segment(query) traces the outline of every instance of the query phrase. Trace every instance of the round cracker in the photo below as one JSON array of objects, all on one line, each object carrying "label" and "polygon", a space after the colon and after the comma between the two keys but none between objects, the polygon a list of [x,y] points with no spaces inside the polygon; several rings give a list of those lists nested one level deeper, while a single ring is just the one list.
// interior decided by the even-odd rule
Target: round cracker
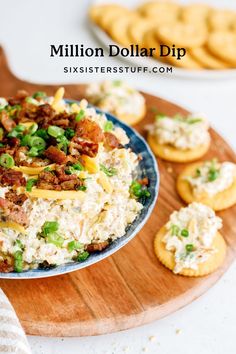
[{"label": "round cracker", "polygon": [[128,11],[127,9],[120,5],[116,4],[106,4],[104,5],[95,5],[90,7],[89,12],[89,16],[90,20],[103,28],[107,26],[106,22],[108,21],[109,23],[111,17],[120,13]]},{"label": "round cracker", "polygon": [[123,16],[124,16],[129,13],[129,10],[121,6],[120,7],[114,8],[113,7],[105,9],[101,14],[101,16],[97,18],[97,23],[104,31],[109,32],[109,31],[114,20]]},{"label": "round cracker", "polygon": [[158,28],[158,36],[161,42],[168,44],[175,44],[176,47],[180,47],[189,48],[202,46],[206,42],[207,38],[207,33],[205,25],[198,24],[186,23],[176,22],[171,24],[166,24]]},{"label": "round cracker", "polygon": [[134,19],[130,21],[128,28],[128,32],[132,41],[132,43],[137,44],[141,46],[143,45],[144,37],[147,32],[151,29],[155,27],[154,21],[147,21],[149,20],[142,18],[138,18],[140,19]]},{"label": "round cracker", "polygon": [[209,35],[207,46],[210,52],[214,55],[230,64],[235,67],[236,65],[236,33],[228,31],[215,31]]},{"label": "round cracker", "polygon": [[138,10],[141,14],[141,15],[146,17],[149,18],[155,18],[158,24],[163,23],[172,23],[172,22],[177,20],[181,8],[177,3],[170,1],[151,1],[146,3],[145,3],[138,8]]},{"label": "round cracker", "polygon": [[208,17],[211,9],[207,4],[197,3],[193,3],[195,4],[190,4],[183,7],[181,11],[181,15],[180,16],[182,21],[186,22],[199,23],[206,23]]},{"label": "round cracker", "polygon": [[151,148],[155,155],[165,160],[173,162],[184,163],[190,162],[196,160],[200,158],[208,151],[210,144],[210,139],[208,143],[200,145],[197,147],[193,149],[183,150],[178,149],[170,145],[164,144],[158,144],[156,141],[155,137],[153,137],[149,132],[148,138],[148,142]]},{"label": "round cracker", "polygon": [[211,69],[216,69],[221,70],[226,69],[230,67],[230,65],[222,60],[221,60],[216,57],[212,55],[206,47],[195,47],[189,49],[189,52],[193,58],[206,68]]},{"label": "round cracker", "polygon": [[209,13],[209,24],[211,29],[214,30],[218,31],[221,30],[230,30],[236,21],[236,12],[231,10],[216,9]]},{"label": "round cracker", "polygon": [[202,64],[200,64],[187,50],[186,55],[179,59],[177,59],[177,57],[170,56],[166,56],[165,59],[169,64],[182,68],[192,70],[200,70],[204,68]]},{"label": "round cracker", "polygon": [[139,18],[137,14],[135,13],[131,13],[127,14],[123,14],[123,16],[119,16],[115,18],[111,24],[109,29],[107,29],[108,32],[112,39],[116,42],[120,44],[125,47],[131,45],[132,43],[131,37],[130,37],[128,29],[130,24],[134,19],[138,19]]},{"label": "round cracker", "polygon": [[[115,110],[109,112],[114,115],[124,122],[129,125],[134,125],[138,123],[145,117],[146,113],[146,104],[144,103],[142,107],[141,106],[140,111],[138,115],[132,114],[120,114]],[[106,111],[105,107],[101,106],[103,105],[98,105],[99,108]]]},{"label": "round cracker", "polygon": [[[221,234],[218,231],[211,245],[218,251],[210,255],[208,259],[204,262],[198,264],[198,269],[196,270],[188,268],[183,268],[178,274],[180,275],[196,277],[203,276],[207,275],[213,272],[222,265],[226,255],[227,248],[224,239]],[[154,242],[154,250],[157,257],[162,264],[169,269],[173,271],[175,267],[175,262],[174,253],[166,249],[163,239],[166,233],[166,228],[164,225],[159,231],[156,236]]]},{"label": "round cracker", "polygon": [[187,176],[194,176],[196,169],[202,166],[204,162],[199,162],[190,165],[185,168],[180,174],[177,179],[176,186],[178,193],[183,200],[188,204],[194,202],[194,201],[202,203],[212,208],[213,210],[218,211],[226,209],[233,206],[236,202],[236,176],[233,183],[230,187],[223,191],[218,193],[213,196],[194,196],[192,188],[190,184],[186,179]]},{"label": "round cracker", "polygon": [[153,52],[153,57],[157,58],[158,60],[162,61],[162,58],[159,56],[159,52],[160,44],[158,40],[156,35],[156,31],[152,29],[150,29],[145,33],[143,37],[143,41],[142,45],[146,48],[156,48],[156,51]]}]

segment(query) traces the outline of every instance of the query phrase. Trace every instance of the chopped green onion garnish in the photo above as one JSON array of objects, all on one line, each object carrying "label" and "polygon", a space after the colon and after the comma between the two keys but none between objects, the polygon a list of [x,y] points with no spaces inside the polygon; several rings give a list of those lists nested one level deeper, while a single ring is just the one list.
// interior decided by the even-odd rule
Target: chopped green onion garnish
[{"label": "chopped green onion garnish", "polygon": [[189,235],[189,231],[186,229],[182,229],[181,232],[181,236],[186,237],[190,236]]},{"label": "chopped green onion garnish", "polygon": [[28,156],[31,157],[35,157],[39,156],[40,152],[37,147],[31,147],[29,151],[28,152]]},{"label": "chopped green onion garnish", "polygon": [[104,126],[104,131],[107,132],[111,131],[113,129],[113,125],[112,121],[107,121]]},{"label": "chopped green onion garnish", "polygon": [[0,142],[0,147],[4,147],[4,144]]},{"label": "chopped green onion garnish", "polygon": [[25,102],[36,105],[38,105],[38,102],[32,97],[26,97],[25,100]]},{"label": "chopped green onion garnish", "polygon": [[28,130],[28,134],[32,135],[33,134],[37,131],[38,127],[38,124],[37,123],[33,123]]},{"label": "chopped green onion garnish", "polygon": [[84,170],[84,166],[79,162],[77,162],[77,163],[72,165],[71,167],[75,170],[82,171]]},{"label": "chopped green onion garnish", "polygon": [[44,236],[46,236],[51,233],[53,233],[57,231],[58,231],[59,225],[60,224],[56,221],[46,221],[43,226],[42,228]]},{"label": "chopped green onion garnish", "polygon": [[26,183],[26,191],[30,192],[32,191],[32,187],[37,183],[37,179],[34,179],[33,178],[29,179]]},{"label": "chopped green onion garnish", "polygon": [[68,127],[65,131],[64,135],[65,135],[67,139],[70,139],[74,137],[75,133],[75,131],[73,129],[69,128]]},{"label": "chopped green onion garnish", "polygon": [[38,149],[39,150],[43,150],[46,146],[46,142],[41,137],[35,136],[31,136],[28,143],[30,147],[34,147]]},{"label": "chopped green onion garnish", "polygon": [[68,246],[68,251],[71,252],[75,250],[77,250],[83,247],[83,246],[80,242],[76,241],[72,241],[68,243],[67,248]]},{"label": "chopped green onion garnish", "polygon": [[208,173],[208,181],[211,182],[215,180],[219,177],[219,171],[215,170],[217,169],[211,168]]},{"label": "chopped green onion garnish", "polygon": [[22,251],[24,247],[23,246],[22,242],[18,239],[15,240],[15,245],[21,249]]},{"label": "chopped green onion garnish", "polygon": [[14,270],[17,272],[22,272],[23,268],[23,252],[20,250],[19,250],[14,253]]},{"label": "chopped green onion garnish", "polygon": [[201,171],[198,167],[196,170],[196,176],[199,177],[201,176]]},{"label": "chopped green onion garnish", "polygon": [[20,137],[22,136],[22,132],[27,128],[23,125],[19,125],[21,124],[18,125],[11,130],[7,135],[7,137],[11,138],[14,137]]},{"label": "chopped green onion garnish", "polygon": [[62,246],[64,242],[64,238],[58,234],[56,233],[50,233],[48,234],[46,239],[48,243],[51,243],[57,246],[58,247],[62,247]]},{"label": "chopped green onion garnish", "polygon": [[49,126],[48,130],[47,131],[49,135],[56,138],[64,134],[65,131],[63,131],[65,130],[57,126]]},{"label": "chopped green onion garnish", "polygon": [[4,135],[4,131],[3,128],[0,128],[0,140],[2,140]]},{"label": "chopped green onion garnish", "polygon": [[194,245],[192,244],[187,244],[185,247],[186,251],[188,252],[192,252],[194,249]]},{"label": "chopped green onion garnish", "polygon": [[171,224],[171,235],[174,236],[178,236],[180,231],[180,229],[177,225],[173,224],[172,226]]},{"label": "chopped green onion garnish", "polygon": [[41,91],[37,91],[39,92],[36,92],[31,96],[36,99],[37,98],[42,98],[46,97],[46,93]]},{"label": "chopped green onion garnish", "polygon": [[166,115],[162,113],[158,113],[157,115],[156,113],[155,119],[158,120],[162,119],[166,117]]},{"label": "chopped green onion garnish", "polygon": [[49,135],[47,134],[47,130],[45,129],[38,129],[35,134],[36,135],[44,139],[45,140],[49,139]]},{"label": "chopped green onion garnish", "polygon": [[81,186],[80,186],[76,189],[82,191],[86,191],[87,189],[87,187],[83,185]]},{"label": "chopped green onion garnish", "polygon": [[100,165],[100,170],[104,172],[108,177],[111,177],[117,174],[117,170],[115,168],[111,167],[107,168],[105,165],[101,164]]},{"label": "chopped green onion garnish", "polygon": [[89,253],[87,251],[83,251],[85,252],[80,253],[77,258],[77,261],[82,262],[86,260],[89,256]]},{"label": "chopped green onion garnish", "polygon": [[193,124],[197,123],[202,122],[202,119],[200,118],[190,118],[188,119],[187,120],[188,125],[189,124]]},{"label": "chopped green onion garnish", "polygon": [[25,146],[29,145],[29,140],[31,136],[30,134],[27,134],[23,136],[21,140],[21,146]]},{"label": "chopped green onion garnish", "polygon": [[117,87],[121,86],[122,82],[121,80],[114,80],[112,84],[113,84],[113,86]]},{"label": "chopped green onion garnish", "polygon": [[0,155],[0,165],[3,167],[8,168],[12,168],[15,164],[13,157],[7,153]]},{"label": "chopped green onion garnish", "polygon": [[83,119],[85,115],[85,112],[82,108],[78,114],[77,114],[75,118],[76,122],[78,122],[82,119]]},{"label": "chopped green onion garnish", "polygon": [[148,191],[146,186],[142,186],[139,182],[135,181],[133,181],[130,187],[130,194],[135,197],[137,198],[146,197],[150,197],[150,192]]},{"label": "chopped green onion garnish", "polygon": [[67,148],[69,144],[69,140],[63,135],[59,136],[57,138],[58,146],[57,144],[58,149],[63,150],[66,154],[67,152]]}]

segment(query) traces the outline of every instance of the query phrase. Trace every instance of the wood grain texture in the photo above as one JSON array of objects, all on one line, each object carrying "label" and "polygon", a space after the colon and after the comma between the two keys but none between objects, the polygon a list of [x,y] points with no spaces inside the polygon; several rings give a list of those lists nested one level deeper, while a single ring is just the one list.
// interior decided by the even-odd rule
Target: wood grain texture
[{"label": "wood grain texture", "polygon": [[[224,219],[224,226],[222,230],[228,246],[226,260],[222,267],[212,275],[197,279],[184,277],[175,275],[160,264],[153,251],[153,242],[155,234],[167,220],[172,211],[184,205],[178,196],[175,189],[175,182],[177,174],[183,169],[184,165],[180,164],[173,164],[158,160],[161,177],[160,194],[153,213],[143,229],[131,242],[115,254],[95,265],[69,274],[50,278],[35,280],[0,280],[0,285],[11,301],[27,334],[50,336],[74,336],[93,335],[117,331],[141,325],[165,316],[193,301],[213,285],[227,269],[235,258],[236,250],[236,223],[235,218],[236,206],[223,212],[217,213]],[[0,50],[0,96],[13,96],[17,89],[26,89],[31,93],[37,90],[45,90],[49,95],[55,91],[55,86],[37,85],[18,80],[8,69],[4,53]],[[144,125],[152,121],[154,116],[151,108],[155,107],[160,111],[171,115],[179,112],[184,114],[184,109],[162,99],[144,93],[148,108],[147,117],[135,128],[144,135]],[[236,162],[235,154],[227,144],[215,131],[211,130],[212,142],[211,147],[205,159],[217,157],[221,160],[230,160]],[[85,85],[65,85],[67,97],[77,99],[83,97]]]}]

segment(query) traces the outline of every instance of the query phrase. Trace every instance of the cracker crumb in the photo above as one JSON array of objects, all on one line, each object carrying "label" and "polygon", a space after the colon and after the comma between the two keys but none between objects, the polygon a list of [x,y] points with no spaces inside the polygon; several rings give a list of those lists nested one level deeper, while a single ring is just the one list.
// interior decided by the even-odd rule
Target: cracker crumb
[{"label": "cracker crumb", "polygon": [[177,335],[182,333],[182,330],[180,329],[176,329],[176,333]]},{"label": "cracker crumb", "polygon": [[156,336],[152,335],[153,336],[149,336],[149,341],[153,342],[156,341]]}]

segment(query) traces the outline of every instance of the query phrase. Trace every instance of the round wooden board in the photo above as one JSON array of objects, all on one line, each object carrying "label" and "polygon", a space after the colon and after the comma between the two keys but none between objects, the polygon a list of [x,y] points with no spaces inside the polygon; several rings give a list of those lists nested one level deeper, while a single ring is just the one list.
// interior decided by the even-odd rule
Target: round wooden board
[{"label": "round wooden board", "polygon": [[[160,318],[173,312],[191,302],[202,294],[214,284],[226,270],[235,258],[236,248],[236,223],[235,218],[236,206],[218,214],[224,219],[224,226],[222,232],[228,245],[227,256],[223,265],[218,271],[209,276],[201,278],[187,278],[175,275],[160,264],[153,251],[153,240],[156,233],[167,220],[172,211],[184,205],[178,196],[175,189],[175,181],[177,175],[185,165],[179,164],[173,164],[158,160],[161,177],[161,181],[159,198],[152,215],[140,233],[127,245],[115,254],[97,264],[82,270],[65,275],[37,280],[1,280],[0,285],[11,301],[27,334],[50,336],[80,336],[101,334],[125,329],[141,325]],[[37,85],[21,81],[12,75],[7,66],[3,51],[0,50],[0,96],[13,96],[17,89],[26,89],[31,93],[37,90],[44,90],[51,95],[55,90],[55,86]],[[146,118],[134,128],[144,134],[144,125],[152,121],[155,114],[151,111],[155,106],[158,111],[172,115],[179,112],[184,114],[184,109],[162,99],[144,93],[146,99],[148,110]],[[236,162],[235,154],[227,144],[215,131],[211,130],[212,142],[210,150],[204,159],[217,157],[221,160],[230,160]],[[78,99],[82,98],[85,85],[65,85],[67,97]]]}]

